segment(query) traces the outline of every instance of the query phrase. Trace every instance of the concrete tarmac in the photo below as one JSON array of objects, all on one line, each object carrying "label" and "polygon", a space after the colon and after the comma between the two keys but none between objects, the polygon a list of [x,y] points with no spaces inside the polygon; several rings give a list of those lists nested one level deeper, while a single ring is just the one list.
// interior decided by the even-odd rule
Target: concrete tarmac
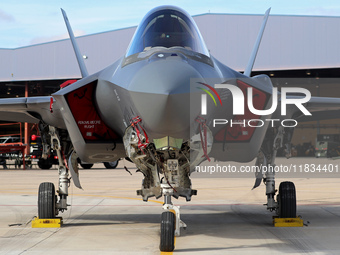
[{"label": "concrete tarmac", "polygon": [[[72,183],[69,191],[70,195],[68,201],[71,205],[68,210],[60,215],[64,218],[64,225],[57,229],[33,229],[30,222],[37,213],[37,197],[38,187],[41,182],[53,182],[57,184],[57,169],[45,170],[32,169],[28,170],[0,170],[0,254],[142,254],[160,254],[159,245],[160,220],[162,200],[151,199],[147,204],[136,195],[136,190],[140,189],[142,177],[130,163],[125,162],[132,175],[125,171],[122,160],[116,170],[106,170],[102,164],[96,164],[92,170],[80,170],[80,179],[84,190],[78,190]],[[302,216],[306,226],[299,228],[276,228],[271,224],[274,213],[267,211],[263,205],[266,201],[264,184],[253,191],[254,178],[249,178],[254,174],[230,179],[225,173],[207,174],[194,173],[192,178],[193,188],[198,189],[198,196],[193,197],[191,202],[187,202],[182,198],[172,201],[177,205],[181,205],[182,220],[188,225],[188,229],[182,231],[181,236],[176,238],[176,247],[174,252],[170,254],[340,254],[340,179],[336,175],[313,178],[313,175],[294,177],[290,179],[296,184],[298,206],[297,213]],[[290,160],[278,159],[276,163],[285,162],[297,164],[309,163],[338,165],[338,161],[325,159],[305,158],[295,158]],[[277,188],[280,181],[288,180],[277,174]]]}]

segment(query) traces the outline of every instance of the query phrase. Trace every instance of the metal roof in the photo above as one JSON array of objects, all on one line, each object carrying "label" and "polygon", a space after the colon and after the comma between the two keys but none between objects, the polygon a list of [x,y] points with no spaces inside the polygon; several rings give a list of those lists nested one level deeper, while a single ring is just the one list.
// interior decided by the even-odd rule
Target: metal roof
[{"label": "metal roof", "polygon": [[[329,68],[340,67],[340,17],[270,15],[254,67],[254,71]],[[0,81],[46,80],[80,78],[80,73],[72,47],[69,40],[61,40],[52,42],[13,49],[0,49]],[[246,65],[263,18],[263,15],[217,14],[196,15],[194,18],[212,55],[228,66],[239,71],[243,71]],[[130,27],[122,29],[78,37],[77,40],[82,54],[88,57],[85,61],[89,73],[94,73],[106,67],[125,54],[136,27]]]}]

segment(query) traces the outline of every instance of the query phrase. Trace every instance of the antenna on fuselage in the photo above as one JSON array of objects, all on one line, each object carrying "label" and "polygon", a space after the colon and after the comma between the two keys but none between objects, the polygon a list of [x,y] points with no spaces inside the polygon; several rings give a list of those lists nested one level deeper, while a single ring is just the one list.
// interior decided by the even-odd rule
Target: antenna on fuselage
[{"label": "antenna on fuselage", "polygon": [[263,20],[262,25],[258,34],[257,39],[255,43],[249,60],[246,68],[243,74],[249,77],[250,77],[256,57],[261,41],[266,25],[269,15],[271,8],[269,8],[266,12]]}]

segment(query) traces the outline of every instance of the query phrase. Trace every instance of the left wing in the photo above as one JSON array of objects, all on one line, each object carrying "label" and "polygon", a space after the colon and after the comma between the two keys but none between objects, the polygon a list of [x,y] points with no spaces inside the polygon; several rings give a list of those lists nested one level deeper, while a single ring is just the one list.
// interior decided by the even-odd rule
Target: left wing
[{"label": "left wing", "polygon": [[51,96],[45,96],[43,97],[32,97],[12,98],[0,99],[0,120],[3,121],[28,122],[29,123],[39,123],[39,121],[43,121],[45,123],[59,128],[66,129],[66,126],[60,112],[59,106],[57,102],[53,100],[53,112],[50,111]]},{"label": "left wing", "polygon": [[[296,120],[300,122],[311,121],[323,120],[332,119],[336,119],[340,118],[340,98],[320,97],[311,97],[311,99],[306,103],[302,105],[313,115],[305,115],[294,105],[287,105],[287,115],[285,116],[281,115],[281,107],[278,108],[274,115],[275,116],[280,119],[284,119],[291,118]],[[300,96],[287,96],[287,99],[300,99]]]}]

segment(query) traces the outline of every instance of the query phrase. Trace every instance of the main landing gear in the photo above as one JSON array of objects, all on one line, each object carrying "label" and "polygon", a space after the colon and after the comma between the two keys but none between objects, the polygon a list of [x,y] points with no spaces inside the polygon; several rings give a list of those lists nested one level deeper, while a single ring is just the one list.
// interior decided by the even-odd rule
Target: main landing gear
[{"label": "main landing gear", "polygon": [[[262,165],[267,166],[267,170],[263,179],[264,184],[265,182],[266,188],[267,203],[266,205],[268,210],[273,211],[275,210],[279,218],[296,218],[296,193],[295,186],[293,182],[284,182],[280,183],[278,196],[277,194],[275,202],[275,195],[277,191],[275,188],[275,160],[278,149],[284,146],[287,148],[286,155],[290,155],[290,147],[289,145],[292,134],[292,130],[286,130],[282,127],[280,127],[275,130],[271,130],[267,137],[263,143],[259,155],[257,159],[257,165]],[[257,174],[255,183],[254,188],[258,187],[263,176],[263,172]]]},{"label": "main landing gear", "polygon": [[68,171],[62,159],[61,148],[60,141],[56,129],[50,125],[49,130],[49,135],[51,139],[51,145],[53,149],[57,152],[59,167],[58,171],[59,173],[59,190],[58,188],[59,201],[57,201],[57,196],[55,192],[55,187],[53,183],[44,182],[40,184],[39,188],[38,197],[38,217],[41,219],[51,219],[56,218],[60,210],[62,212],[67,209],[67,203],[68,189],[70,181],[68,177]]}]

